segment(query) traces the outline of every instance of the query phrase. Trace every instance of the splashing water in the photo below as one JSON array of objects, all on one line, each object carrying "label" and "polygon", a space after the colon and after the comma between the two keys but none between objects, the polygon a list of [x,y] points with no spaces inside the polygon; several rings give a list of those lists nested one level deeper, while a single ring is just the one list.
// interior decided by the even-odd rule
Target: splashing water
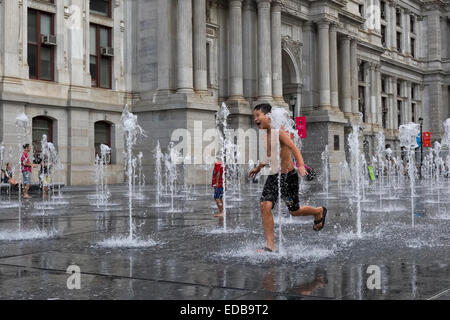
[{"label": "splashing water", "polygon": [[329,195],[329,152],[328,145],[326,145],[324,150],[321,155],[322,162],[323,166],[323,188],[326,194],[326,198],[328,199]]},{"label": "splashing water", "polygon": [[[361,166],[360,160],[361,158],[360,145],[359,140],[360,124],[353,124],[352,127],[352,131],[348,137],[348,144],[350,149],[352,164],[351,168],[353,179],[354,191],[356,192],[357,218],[356,224],[357,230],[357,237],[361,238],[362,234],[361,217],[361,192],[360,194]],[[362,114],[359,115],[362,117]]]},{"label": "splashing water", "polygon": [[[23,112],[16,117],[16,127],[18,135],[18,148],[19,152],[18,159],[18,167],[21,171],[22,163],[21,159],[23,147],[23,142],[24,142],[28,132],[27,129],[29,123],[29,119]],[[22,203],[21,194],[22,192],[21,187],[23,183],[23,177],[21,173],[19,173],[19,190],[18,194],[19,206],[19,233],[21,230],[21,209]]]},{"label": "splashing water", "polygon": [[219,136],[220,144],[220,156],[223,167],[222,173],[223,189],[222,203],[223,211],[223,228],[225,232],[227,229],[227,207],[226,203],[227,197],[227,174],[226,172],[228,168],[227,164],[232,157],[232,150],[234,150],[230,134],[227,129],[227,125],[228,117],[230,113],[225,103],[222,104],[219,110],[216,114],[216,121],[217,135]]},{"label": "splashing water", "polygon": [[449,118],[445,120],[443,124],[444,130],[444,135],[442,139],[441,143],[449,148],[450,148],[450,118]]},{"label": "splashing water", "polygon": [[145,136],[145,132],[138,123],[137,116],[129,112],[127,104],[123,111],[121,119],[122,127],[123,127],[126,145],[126,157],[128,182],[129,192],[129,240],[132,241],[133,239],[133,231],[134,227],[132,219],[132,210],[133,188],[132,182],[133,182],[132,166],[132,162],[133,154],[132,155],[133,148],[137,141],[137,138],[141,136]]},{"label": "splashing water", "polygon": [[177,169],[177,164],[181,162],[182,157],[178,150],[174,146],[174,142],[169,142],[168,152],[165,156],[165,162],[166,170],[168,173],[167,179],[169,184],[169,188],[171,193],[171,208],[170,212],[175,212],[174,203],[174,199],[176,190],[176,186],[175,184],[178,176]]},{"label": "splashing water", "polygon": [[399,128],[400,146],[407,148],[406,149],[408,160],[408,173],[410,181],[411,197],[411,218],[412,226],[414,229],[414,191],[416,175],[415,156],[415,150],[418,146],[416,138],[420,132],[420,125],[415,123],[411,123],[402,125]]},{"label": "splashing water", "polygon": [[283,108],[276,107],[272,107],[271,112],[267,115],[270,119],[271,131],[271,147],[276,146],[277,150],[275,159],[276,163],[271,162],[272,170],[278,172],[278,204],[277,208],[278,212],[279,236],[279,254],[285,254],[285,249],[283,245],[283,235],[282,231],[283,225],[282,221],[281,198],[281,176],[282,172],[281,163],[281,148],[279,136],[279,131],[282,130],[287,133],[290,137],[294,137],[294,140],[298,139],[298,133],[295,129],[295,122],[291,119],[287,110]]},{"label": "splashing water", "polygon": [[107,166],[109,162],[111,152],[111,148],[107,145],[101,144],[100,149],[100,157],[97,153],[94,166],[95,172],[96,194],[96,198],[97,202],[96,203],[98,209],[101,206],[107,206],[110,195],[111,195],[108,188],[107,179]]},{"label": "splashing water", "polygon": [[159,205],[160,204],[161,194],[162,178],[161,180],[161,166],[163,158],[163,155],[161,149],[159,140],[158,140],[156,148],[154,158],[155,156],[155,175],[157,191],[157,205]]}]

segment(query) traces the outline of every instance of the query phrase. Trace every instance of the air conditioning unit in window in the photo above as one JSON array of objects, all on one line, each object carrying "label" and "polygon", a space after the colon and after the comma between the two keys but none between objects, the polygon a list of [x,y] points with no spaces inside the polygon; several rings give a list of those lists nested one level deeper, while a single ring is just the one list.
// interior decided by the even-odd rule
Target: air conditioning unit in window
[{"label": "air conditioning unit in window", "polygon": [[54,35],[41,35],[41,42],[43,45],[56,46],[57,44],[56,36]]},{"label": "air conditioning unit in window", "polygon": [[114,55],[114,48],[106,47],[101,47],[101,55],[111,57],[115,56]]}]

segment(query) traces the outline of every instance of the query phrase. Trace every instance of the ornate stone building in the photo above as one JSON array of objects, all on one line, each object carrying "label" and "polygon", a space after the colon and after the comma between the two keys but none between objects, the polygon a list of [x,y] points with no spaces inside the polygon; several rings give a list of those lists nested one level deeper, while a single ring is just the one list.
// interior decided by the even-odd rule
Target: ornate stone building
[{"label": "ornate stone building", "polygon": [[191,128],[195,120],[204,120],[204,126],[212,126],[216,107],[224,100],[231,108],[232,126],[242,128],[251,127],[251,107],[262,101],[292,108],[293,115],[305,115],[307,119],[307,137],[303,144],[303,154],[309,164],[319,166],[321,153],[327,143],[331,152],[332,177],[337,177],[337,164],[345,159],[346,138],[351,129],[351,124],[359,121],[359,113],[362,113],[366,152],[370,153],[374,150],[376,133],[382,131],[394,150],[398,151],[398,125],[424,118],[424,131],[431,130],[433,139],[440,139],[442,123],[449,115],[450,56],[449,1],[390,0],[341,0],[319,1],[287,0],[236,0],[232,1],[180,0],[137,1],[138,44],[146,49],[138,49],[137,66],[147,66],[141,69],[139,88],[134,88],[141,96],[134,109],[158,139],[167,141],[170,130],[181,126]]},{"label": "ornate stone building", "polygon": [[[123,180],[121,151],[123,142],[118,122],[124,103],[130,104],[149,136],[137,146],[144,151],[147,176],[152,174],[153,152],[158,139],[163,147],[167,146],[174,129],[187,128],[195,135],[193,126],[201,120],[201,131],[214,127],[216,110],[224,100],[231,109],[231,127],[245,129],[253,127],[250,108],[261,101],[291,109],[293,116],[303,115],[307,117],[307,138],[303,142],[303,154],[308,164],[317,167],[325,145],[329,145],[332,167],[332,177],[336,177],[337,163],[345,159],[347,134],[362,112],[365,145],[369,153],[375,148],[375,133],[382,131],[393,148],[398,151],[398,128],[400,124],[424,118],[424,131],[431,131],[433,141],[441,138],[443,120],[449,117],[450,55],[449,0],[132,0],[2,0],[0,4],[0,82],[0,136],[6,144],[15,145],[14,117],[20,110],[25,111],[36,124],[30,123],[30,132],[53,128],[52,135],[67,167],[67,183],[87,183],[94,158],[96,144],[109,142],[113,147],[113,170],[120,174],[112,176],[118,181]],[[56,35],[56,46],[52,45],[52,39],[29,39],[43,32],[30,27],[30,21],[40,28],[48,28],[48,35]],[[186,176],[190,182],[203,182],[202,170],[192,165]],[[43,22],[40,12],[50,15],[52,23]],[[197,141],[191,143],[192,149],[199,148]]]}]

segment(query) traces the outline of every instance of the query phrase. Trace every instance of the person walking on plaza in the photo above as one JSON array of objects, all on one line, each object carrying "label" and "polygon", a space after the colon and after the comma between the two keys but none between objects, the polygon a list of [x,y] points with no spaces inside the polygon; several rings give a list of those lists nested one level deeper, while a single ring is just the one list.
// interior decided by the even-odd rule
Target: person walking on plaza
[{"label": "person walking on plaza", "polygon": [[214,198],[216,202],[219,212],[214,215],[214,217],[223,217],[223,193],[224,189],[223,182],[223,166],[221,161],[217,161],[214,166],[214,168],[212,178],[212,186],[214,189]]},{"label": "person walking on plaza", "polygon": [[30,160],[29,154],[31,150],[30,145],[31,144],[25,144],[23,147],[24,151],[21,157],[21,169],[23,176],[24,193],[23,196],[24,199],[28,199],[32,197],[28,195],[28,193],[31,183],[31,178],[32,168],[36,168],[37,166],[36,164],[32,164]]}]

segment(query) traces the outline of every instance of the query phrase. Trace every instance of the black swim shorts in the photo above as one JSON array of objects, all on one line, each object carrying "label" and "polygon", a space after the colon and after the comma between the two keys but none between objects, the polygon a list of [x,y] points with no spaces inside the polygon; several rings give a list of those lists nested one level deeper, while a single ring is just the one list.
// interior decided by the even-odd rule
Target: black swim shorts
[{"label": "black swim shorts", "polygon": [[[281,190],[281,198],[285,203],[291,213],[299,209],[299,197],[298,193],[299,189],[299,178],[296,170],[295,169],[285,174],[281,174],[280,184]],[[273,209],[278,199],[278,180],[279,174],[268,175],[260,200],[260,202],[268,201],[272,201],[272,209]]]}]

